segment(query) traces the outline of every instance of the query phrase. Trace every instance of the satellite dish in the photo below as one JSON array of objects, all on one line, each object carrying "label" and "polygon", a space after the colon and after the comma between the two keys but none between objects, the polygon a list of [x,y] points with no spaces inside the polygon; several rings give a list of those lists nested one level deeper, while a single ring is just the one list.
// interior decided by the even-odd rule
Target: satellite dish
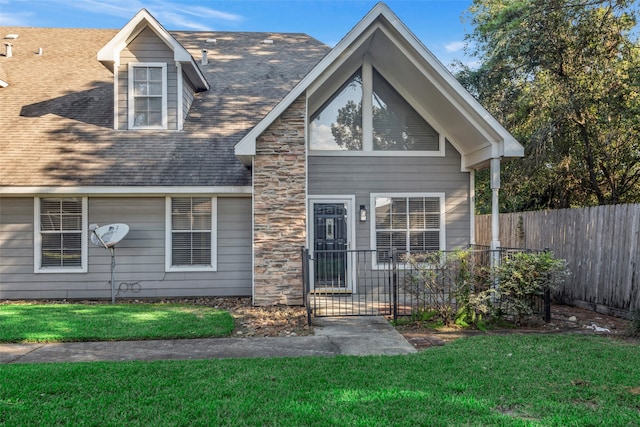
[{"label": "satellite dish", "polygon": [[100,227],[96,224],[91,224],[89,228],[92,232],[90,238],[93,244],[97,246],[101,246],[110,251],[111,255],[111,295],[112,303],[115,303],[115,280],[114,276],[115,264],[115,245],[126,236],[129,230],[129,225],[121,223],[116,223]]},{"label": "satellite dish", "polygon": [[126,236],[129,230],[129,225],[121,223],[116,223],[94,228],[91,236],[91,240],[94,245],[103,247],[107,249],[111,248]]}]

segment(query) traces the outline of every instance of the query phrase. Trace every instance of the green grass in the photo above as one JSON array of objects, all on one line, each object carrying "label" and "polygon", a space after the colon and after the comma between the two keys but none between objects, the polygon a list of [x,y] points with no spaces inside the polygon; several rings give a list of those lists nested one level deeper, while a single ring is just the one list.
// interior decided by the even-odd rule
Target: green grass
[{"label": "green grass", "polygon": [[72,425],[76,426],[165,425],[400,426],[636,426],[640,425],[640,353],[637,343],[594,336],[572,335],[514,335],[507,336],[483,336],[458,340],[452,343],[407,356],[245,359],[104,363],[106,362],[26,365],[0,365],[0,425]]},{"label": "green grass", "polygon": [[216,337],[229,335],[234,327],[234,320],[228,312],[210,307],[174,304],[97,304],[93,305],[81,304],[0,304],[0,342],[47,342],[158,339]]}]

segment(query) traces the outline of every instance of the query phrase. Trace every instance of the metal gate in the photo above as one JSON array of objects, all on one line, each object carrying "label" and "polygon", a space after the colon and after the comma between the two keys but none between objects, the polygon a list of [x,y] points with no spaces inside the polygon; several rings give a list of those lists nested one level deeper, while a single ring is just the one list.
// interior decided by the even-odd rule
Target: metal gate
[{"label": "metal gate", "polygon": [[341,316],[359,316],[392,315],[395,295],[394,290],[393,269],[391,261],[374,266],[376,251],[372,250],[315,250],[311,253],[308,249],[303,249],[304,266],[303,271],[307,309],[309,314],[318,317]]}]

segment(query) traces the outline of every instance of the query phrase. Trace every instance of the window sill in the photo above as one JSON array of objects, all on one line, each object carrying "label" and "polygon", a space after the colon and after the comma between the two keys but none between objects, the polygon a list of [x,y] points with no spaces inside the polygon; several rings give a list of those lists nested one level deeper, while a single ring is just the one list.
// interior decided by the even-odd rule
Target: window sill
[{"label": "window sill", "polygon": [[444,157],[445,155],[444,151],[357,151],[335,150],[316,150],[310,149],[308,153],[309,156],[342,156],[349,157],[347,156],[362,157]]},{"label": "window sill", "polygon": [[35,274],[45,274],[50,273],[54,274],[67,273],[87,273],[87,267],[77,267],[73,268],[69,267],[42,267],[40,268],[36,268],[34,271]]},{"label": "window sill", "polygon": [[198,266],[188,267],[190,266],[178,267],[179,266],[173,267],[173,266],[166,269],[166,272],[170,273],[171,272],[216,272],[217,268],[213,266]]}]

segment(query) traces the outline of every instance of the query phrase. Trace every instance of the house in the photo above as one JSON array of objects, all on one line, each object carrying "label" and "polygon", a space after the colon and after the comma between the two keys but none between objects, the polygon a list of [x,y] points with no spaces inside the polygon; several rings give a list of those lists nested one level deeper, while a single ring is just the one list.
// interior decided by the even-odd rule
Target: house
[{"label": "house", "polygon": [[144,8],[119,31],[42,28],[1,28],[11,49],[0,60],[0,125],[0,298],[104,298],[109,296],[111,259],[108,251],[90,242],[91,224],[126,223],[131,231],[115,248],[116,287],[123,297],[252,296],[255,305],[302,304],[301,249],[376,249],[372,269],[380,266],[392,248],[408,251],[456,248],[473,243],[474,170],[490,167],[495,201],[498,195],[500,159],[523,156],[523,148],[456,80],[385,4],[377,4],[333,49],[303,34],[208,32],[169,32]]}]

